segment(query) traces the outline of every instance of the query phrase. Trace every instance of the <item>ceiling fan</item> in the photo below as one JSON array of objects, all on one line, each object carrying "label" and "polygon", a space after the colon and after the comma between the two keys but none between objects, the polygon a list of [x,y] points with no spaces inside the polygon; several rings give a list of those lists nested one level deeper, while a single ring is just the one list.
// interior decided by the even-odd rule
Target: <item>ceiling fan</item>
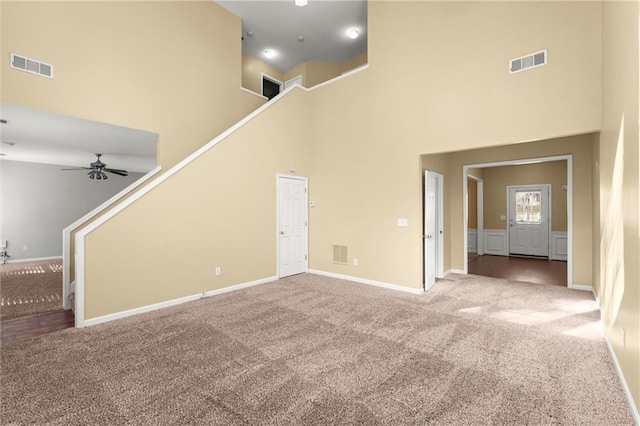
[{"label": "ceiling fan", "polygon": [[89,170],[88,174],[90,179],[105,180],[109,179],[105,172],[112,173],[121,176],[128,176],[128,171],[124,170],[107,168],[107,164],[103,163],[100,159],[102,154],[96,153],[97,158],[95,162],[90,163],[90,167],[67,168],[62,170]]}]

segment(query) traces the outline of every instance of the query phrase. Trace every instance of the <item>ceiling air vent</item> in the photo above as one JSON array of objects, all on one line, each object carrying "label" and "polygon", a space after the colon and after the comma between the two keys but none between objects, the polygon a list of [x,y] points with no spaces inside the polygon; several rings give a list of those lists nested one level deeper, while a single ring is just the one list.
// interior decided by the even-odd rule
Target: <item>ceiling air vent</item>
[{"label": "ceiling air vent", "polygon": [[49,64],[33,59],[12,53],[10,55],[10,63],[12,68],[23,71],[42,76],[49,78],[53,78],[53,66]]},{"label": "ceiling air vent", "polygon": [[509,60],[509,73],[512,74],[545,65],[547,64],[547,49],[539,52],[524,56],[519,58]]}]

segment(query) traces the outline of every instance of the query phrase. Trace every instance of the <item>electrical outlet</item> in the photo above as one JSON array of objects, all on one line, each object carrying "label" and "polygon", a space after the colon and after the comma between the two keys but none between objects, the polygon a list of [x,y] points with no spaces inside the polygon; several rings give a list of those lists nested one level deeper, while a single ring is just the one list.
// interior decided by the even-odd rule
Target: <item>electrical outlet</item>
[{"label": "electrical outlet", "polygon": [[23,251],[27,251],[29,250],[29,246],[28,245],[24,245],[23,247]]},{"label": "electrical outlet", "polygon": [[353,266],[358,266],[358,260],[359,259],[355,258],[353,260]]},{"label": "electrical outlet", "polygon": [[216,276],[220,276],[221,274],[221,269],[220,267],[216,267],[215,270],[215,274]]}]

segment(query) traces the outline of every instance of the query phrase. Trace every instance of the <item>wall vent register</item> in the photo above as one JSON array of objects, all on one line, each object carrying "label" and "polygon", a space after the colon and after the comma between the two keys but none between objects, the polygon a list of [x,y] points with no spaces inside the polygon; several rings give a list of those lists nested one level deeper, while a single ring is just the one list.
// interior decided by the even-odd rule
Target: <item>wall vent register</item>
[{"label": "wall vent register", "polygon": [[12,53],[10,55],[10,62],[11,68],[27,72],[33,74],[38,75],[49,78],[53,78],[54,68],[53,70],[53,65],[49,64],[30,58]]},{"label": "wall vent register", "polygon": [[547,49],[542,51],[538,52],[524,56],[519,58],[511,59],[509,62],[509,73],[512,74],[531,69],[539,67],[547,64],[548,54]]},{"label": "wall vent register", "polygon": [[333,245],[333,262],[336,263],[343,264],[347,264],[348,262],[347,250],[347,246],[337,245]]}]

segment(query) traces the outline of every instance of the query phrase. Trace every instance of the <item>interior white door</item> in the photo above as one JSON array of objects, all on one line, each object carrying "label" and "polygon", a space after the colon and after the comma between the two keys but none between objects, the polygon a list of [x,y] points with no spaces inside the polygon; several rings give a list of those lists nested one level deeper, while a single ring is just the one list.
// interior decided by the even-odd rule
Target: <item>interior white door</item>
[{"label": "interior white door", "polygon": [[433,172],[425,171],[424,198],[424,227],[425,233],[423,237],[425,262],[425,279],[424,286],[425,290],[429,290],[435,283],[436,279],[437,258],[438,254],[437,245],[439,228],[438,223],[438,182],[437,177]]},{"label": "interior white door", "polygon": [[280,278],[307,272],[308,267],[307,256],[307,179],[301,178],[278,176],[278,265],[279,269],[278,274]]},{"label": "interior white door", "polygon": [[541,186],[509,187],[509,250],[509,254],[549,257],[549,185]]}]

